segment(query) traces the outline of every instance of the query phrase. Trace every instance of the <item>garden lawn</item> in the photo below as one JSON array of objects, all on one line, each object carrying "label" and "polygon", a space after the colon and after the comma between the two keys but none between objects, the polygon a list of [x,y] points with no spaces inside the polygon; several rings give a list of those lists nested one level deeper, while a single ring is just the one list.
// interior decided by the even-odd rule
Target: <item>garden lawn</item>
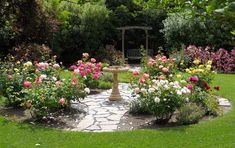
[{"label": "garden lawn", "polygon": [[[200,124],[195,125],[171,128],[158,129],[154,130],[140,130],[125,132],[99,133],[93,133],[71,132],[52,129],[36,127],[32,125],[15,123],[7,121],[0,117],[0,147],[20,147],[24,148],[29,147],[35,147],[35,144],[40,144],[41,147],[114,147],[187,147],[235,147],[235,108],[232,111],[228,113],[221,117],[208,121],[201,122]],[[215,77],[215,84],[221,86],[220,95],[227,98],[229,98],[235,105],[235,75],[230,75],[220,74]]]}]

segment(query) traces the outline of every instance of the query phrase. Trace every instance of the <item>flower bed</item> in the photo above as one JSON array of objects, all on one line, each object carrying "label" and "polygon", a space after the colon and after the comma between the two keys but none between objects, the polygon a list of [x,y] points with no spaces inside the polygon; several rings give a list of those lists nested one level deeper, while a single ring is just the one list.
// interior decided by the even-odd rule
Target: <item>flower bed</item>
[{"label": "flower bed", "polygon": [[[48,116],[49,113],[57,111],[61,109],[69,108],[72,100],[77,101],[84,98],[90,91],[89,87],[96,82],[99,78],[102,65],[101,63],[96,63],[95,59],[91,58],[90,62],[78,61],[79,66],[73,71],[71,78],[61,78],[60,73],[64,70],[61,67],[61,65],[55,62],[55,57],[49,61],[37,62],[32,63],[31,61],[23,62],[25,61],[15,61],[13,57],[9,56],[4,62],[1,62],[1,67],[0,69],[1,73],[0,77],[1,85],[1,92],[6,99],[6,105],[16,107],[23,107],[26,109],[30,109],[32,115],[38,119]],[[88,54],[84,53],[83,56],[85,60],[88,60]]]},{"label": "flower bed", "polygon": [[[213,71],[211,71],[212,61],[208,61],[204,64],[200,64],[200,61],[198,60],[193,61],[193,66],[185,70],[187,74],[181,75],[177,70],[174,57],[169,59],[164,56],[158,56],[153,59],[149,59],[147,63],[143,67],[143,71],[139,72],[135,71],[133,72],[132,83],[134,101],[131,103],[131,107],[130,111],[133,113],[146,113],[151,114],[156,116],[157,122],[163,124],[167,123],[173,114],[177,111],[179,111],[179,116],[184,115],[185,112],[188,112],[188,115],[192,114],[195,112],[190,112],[192,107],[196,108],[195,105],[199,108],[204,111],[199,114],[209,114],[218,115],[219,113],[218,103],[213,95],[215,90],[219,90],[218,86],[211,87],[211,82],[213,78]],[[181,122],[184,124],[191,123],[191,119],[190,120],[183,118],[188,121]],[[183,107],[188,108],[184,106],[188,104],[194,104],[192,105],[188,105],[190,109],[180,109]],[[180,117],[177,117],[180,121],[184,120]],[[197,118],[202,116],[195,116],[198,122]],[[192,119],[195,123],[194,119]],[[197,111],[198,109],[194,110]]]}]

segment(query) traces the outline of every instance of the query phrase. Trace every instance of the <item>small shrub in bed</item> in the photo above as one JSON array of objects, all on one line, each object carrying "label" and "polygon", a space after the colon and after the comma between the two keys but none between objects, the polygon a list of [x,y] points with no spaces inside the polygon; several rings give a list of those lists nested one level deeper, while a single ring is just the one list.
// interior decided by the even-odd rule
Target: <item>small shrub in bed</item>
[{"label": "small shrub in bed", "polygon": [[192,124],[198,123],[200,119],[204,116],[205,113],[203,109],[195,103],[188,103],[184,105],[178,109],[177,118],[176,116],[177,122],[178,122],[183,125]]}]

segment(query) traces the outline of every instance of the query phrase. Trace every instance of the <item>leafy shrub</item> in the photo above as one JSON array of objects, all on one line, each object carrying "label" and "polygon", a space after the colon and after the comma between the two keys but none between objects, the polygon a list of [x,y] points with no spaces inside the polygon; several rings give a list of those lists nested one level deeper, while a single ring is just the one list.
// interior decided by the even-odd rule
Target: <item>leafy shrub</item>
[{"label": "leafy shrub", "polygon": [[227,50],[226,50],[222,48],[219,49],[219,50],[214,53],[212,53],[212,55],[213,63],[216,68],[216,70],[225,72],[229,72],[235,70],[235,49],[232,50],[230,54]]},{"label": "leafy shrub", "polygon": [[24,44],[17,46],[19,47],[14,47],[14,48],[11,52],[14,57],[19,60],[21,59],[25,61],[35,61],[48,60],[50,57],[51,52],[52,52],[50,48],[47,46],[43,44],[41,45],[33,43],[29,43],[31,44]]},{"label": "leafy shrub", "polygon": [[110,65],[123,65],[125,62],[123,58],[122,57],[122,52],[118,50],[117,50],[112,46],[107,45],[106,48],[102,48],[98,50],[95,54],[96,58],[97,58],[97,60],[101,61]]},{"label": "leafy shrub", "polygon": [[218,103],[215,97],[210,95],[208,95],[207,98],[204,98],[203,103],[204,107],[205,105],[206,110],[206,114],[212,115],[216,116],[221,115],[221,111],[219,107]]},{"label": "leafy shrub", "polygon": [[101,81],[100,79],[99,83],[98,88],[103,89],[108,89],[112,88],[112,83],[111,82]]},{"label": "leafy shrub", "polygon": [[228,42],[232,41],[232,38],[230,33],[230,29],[225,25],[221,25],[221,22],[218,21],[210,17],[204,18],[199,16],[195,17],[191,14],[186,12],[183,12],[179,13],[169,14],[168,18],[163,21],[164,25],[164,29],[162,29],[162,31],[166,40],[167,44],[171,47],[181,47],[181,43],[187,46],[191,44],[193,44],[201,46],[207,46],[209,45],[215,47],[225,47]]},{"label": "leafy shrub", "polygon": [[[185,66],[191,66],[192,64],[193,59],[199,59],[202,64],[207,64],[205,63],[209,60],[212,60],[213,63],[212,64],[214,69],[221,72],[229,72],[235,70],[235,53],[234,55],[235,49],[231,50],[231,52],[228,51],[222,48],[221,48],[217,51],[214,52],[211,48],[207,47],[206,48],[198,47],[197,47],[193,45],[189,45],[185,50],[184,63]],[[189,59],[189,60],[186,59],[190,58]]]},{"label": "leafy shrub", "polygon": [[44,79],[41,74],[41,76],[39,76],[35,83],[33,83],[31,87],[26,87],[21,91],[26,94],[25,95],[24,101],[23,105],[28,109],[30,109],[32,113],[36,118],[41,119],[42,117],[46,117],[49,113],[57,111],[62,108],[66,108],[70,106],[70,101],[73,100],[73,101],[81,99],[85,97],[86,95],[86,91],[89,92],[88,88],[85,89],[85,85],[80,82],[80,83],[75,82],[74,77],[72,80],[66,79],[68,80],[60,80],[52,75],[44,75]]},{"label": "leafy shrub", "polygon": [[203,117],[204,113],[203,109],[200,107],[195,103],[188,103],[179,108],[176,119],[177,119],[177,121],[181,124],[185,125],[189,124],[193,124],[198,123],[201,118]]},{"label": "leafy shrub", "polygon": [[13,107],[19,106],[22,102],[23,97],[24,99],[24,95],[21,91],[23,88],[23,84],[24,80],[28,77],[33,79],[35,78],[34,71],[35,73],[35,68],[32,63],[33,62],[29,62],[23,63],[23,61],[17,61],[14,57],[9,55],[9,56],[5,58],[5,60],[0,62],[0,82],[1,94],[6,98],[6,102],[5,102],[7,106],[15,106]]},{"label": "leafy shrub", "polygon": [[173,80],[174,60],[172,59],[168,59],[164,56],[161,57],[156,55],[156,59],[150,59],[145,67],[143,74],[139,74],[137,71],[133,72],[134,75],[132,85],[134,92],[136,98],[132,105],[130,110],[134,112],[138,111],[143,112],[147,112],[156,116],[158,123],[166,123],[171,117],[174,112],[178,108],[187,100],[190,90],[186,87],[185,83]]}]

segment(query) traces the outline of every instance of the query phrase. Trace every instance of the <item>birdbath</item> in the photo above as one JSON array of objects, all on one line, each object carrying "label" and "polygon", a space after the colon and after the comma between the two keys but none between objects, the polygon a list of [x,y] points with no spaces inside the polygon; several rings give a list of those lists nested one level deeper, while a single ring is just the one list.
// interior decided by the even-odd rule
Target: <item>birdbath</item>
[{"label": "birdbath", "polygon": [[111,96],[109,98],[110,101],[117,101],[122,100],[122,98],[119,91],[118,86],[118,73],[128,71],[129,69],[128,67],[116,66],[109,66],[111,67],[107,67],[103,68],[103,71],[113,73],[113,83]]}]

